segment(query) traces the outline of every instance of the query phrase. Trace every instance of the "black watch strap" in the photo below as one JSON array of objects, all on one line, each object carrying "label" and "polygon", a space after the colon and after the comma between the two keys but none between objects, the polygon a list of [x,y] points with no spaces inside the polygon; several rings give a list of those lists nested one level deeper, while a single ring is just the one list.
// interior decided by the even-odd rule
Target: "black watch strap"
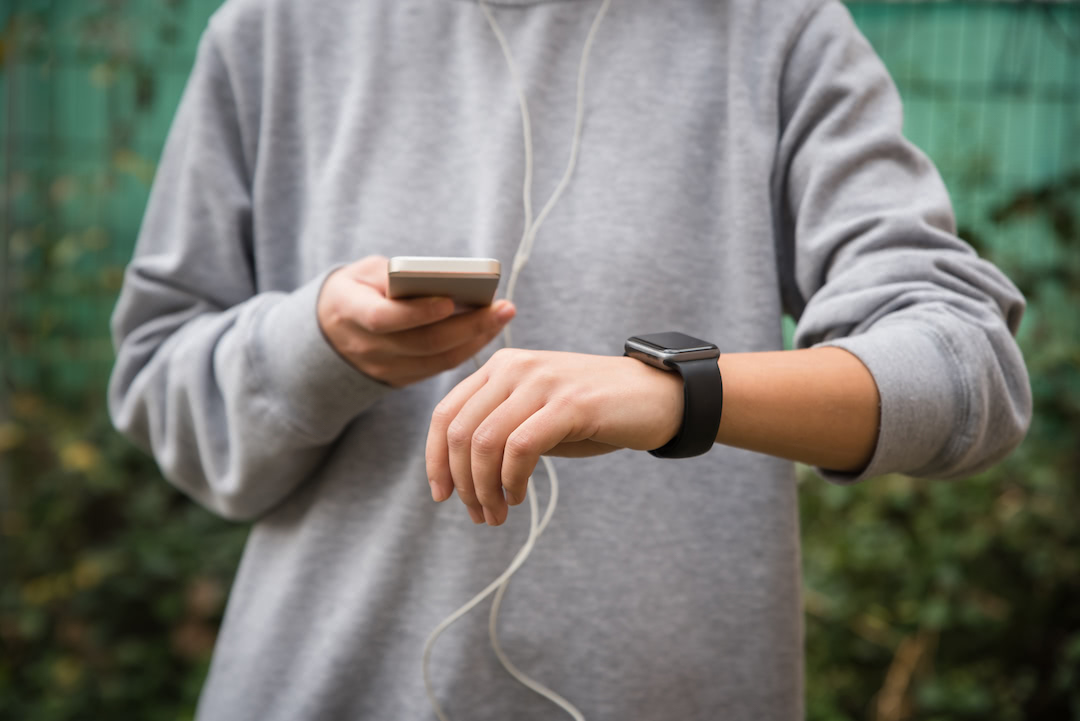
[{"label": "black watch strap", "polygon": [[669,362],[669,366],[681,374],[683,379],[684,397],[684,410],[682,426],[676,435],[662,447],[649,451],[651,455],[662,458],[683,458],[701,455],[712,448],[719,428],[723,402],[723,388],[721,374],[715,358]]}]

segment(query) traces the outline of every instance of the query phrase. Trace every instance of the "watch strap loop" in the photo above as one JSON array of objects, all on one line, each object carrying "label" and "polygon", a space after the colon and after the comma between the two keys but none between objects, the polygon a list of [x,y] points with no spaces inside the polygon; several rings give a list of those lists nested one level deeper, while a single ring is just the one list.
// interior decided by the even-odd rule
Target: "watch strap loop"
[{"label": "watch strap loop", "polygon": [[716,357],[696,360],[674,361],[667,364],[683,377],[684,405],[683,423],[676,435],[662,447],[648,451],[651,455],[661,458],[685,458],[703,454],[712,448],[718,432],[722,414],[723,398],[723,384]]}]

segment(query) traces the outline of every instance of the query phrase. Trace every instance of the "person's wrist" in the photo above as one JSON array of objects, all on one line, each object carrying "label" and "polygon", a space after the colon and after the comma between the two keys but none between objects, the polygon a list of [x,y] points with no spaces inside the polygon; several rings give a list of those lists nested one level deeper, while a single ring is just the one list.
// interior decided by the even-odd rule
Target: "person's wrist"
[{"label": "person's wrist", "polygon": [[339,331],[343,324],[343,309],[337,284],[341,279],[344,266],[340,266],[327,273],[316,298],[316,317],[319,329],[325,341],[340,357],[351,365],[355,365],[343,351],[339,338]]},{"label": "person's wrist", "polygon": [[639,450],[648,450],[663,446],[677,435],[683,423],[684,403],[683,381],[677,373],[658,369],[626,356],[616,358],[628,370],[629,387],[641,389],[640,397],[635,400],[635,406],[640,409],[639,418],[644,425],[642,437],[646,439]]}]

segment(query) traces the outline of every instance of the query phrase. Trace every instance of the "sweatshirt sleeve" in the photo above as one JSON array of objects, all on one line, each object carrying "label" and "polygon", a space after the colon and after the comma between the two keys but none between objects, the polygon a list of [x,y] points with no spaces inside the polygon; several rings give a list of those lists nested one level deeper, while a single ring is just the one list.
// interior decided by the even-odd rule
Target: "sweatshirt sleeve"
[{"label": "sweatshirt sleeve", "polygon": [[316,315],[317,296],[328,270],[291,292],[258,292],[253,260],[250,166],[254,145],[245,146],[229,75],[209,29],[204,36],[165,147],[136,246],[111,323],[117,356],[108,388],[108,407],[115,426],[154,456],[167,479],[209,509],[230,519],[253,519],[277,503],[310,475],[348,423],[391,388],[359,372],[338,355],[322,334]]},{"label": "sweatshirt sleeve", "polygon": [[1003,274],[956,237],[951,205],[944,185],[932,163],[902,136],[902,106],[889,74],[840,2],[827,2],[810,17],[791,49],[781,81],[781,132],[773,192],[781,215],[778,239],[786,306],[797,317],[795,347],[837,346],[860,358],[876,381],[881,397],[879,440],[870,464],[858,475],[818,470],[829,481],[849,482],[893,472],[925,477],[956,477],[982,470],[1006,456],[1024,438],[1032,411],[1030,385],[1021,353],[1014,339],[1024,308],[1023,296]]}]

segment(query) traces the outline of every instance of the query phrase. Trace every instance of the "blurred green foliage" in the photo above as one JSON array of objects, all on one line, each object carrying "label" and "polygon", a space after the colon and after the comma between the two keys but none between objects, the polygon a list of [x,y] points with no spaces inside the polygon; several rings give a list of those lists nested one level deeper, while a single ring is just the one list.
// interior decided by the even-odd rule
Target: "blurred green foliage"
[{"label": "blurred green foliage", "polygon": [[853,487],[832,486],[808,477],[801,492],[805,594],[807,616],[808,718],[817,720],[974,719],[1080,719],[1080,421],[1080,172],[1016,194],[991,210],[997,236],[1010,237],[1021,223],[1045,222],[1050,246],[1037,254],[1011,253],[997,258],[992,245],[971,231],[960,230],[983,254],[1003,268],[1023,291],[1030,305],[1020,338],[1032,379],[1036,415],[1026,441],[1007,461],[974,478],[947,482],[890,476]]},{"label": "blurred green foliage", "polygon": [[[47,0],[19,0],[17,13],[0,8],[0,90],[10,99],[16,60],[24,66],[23,78],[69,78],[66,95],[81,97],[79,109],[99,108],[105,121],[85,132],[95,144],[88,160],[73,143],[31,133],[20,137],[29,160],[18,168],[10,152],[4,155],[2,394],[0,398],[0,719],[190,719],[247,529],[215,518],[170,488],[149,459],[111,431],[101,400],[109,352],[104,318],[115,294],[148,181],[199,27],[218,0],[88,0],[65,29],[56,27],[56,4]],[[945,113],[918,94],[912,106],[929,108],[918,122],[951,187],[978,191],[957,195],[963,235],[1019,284],[1030,302],[1020,338],[1031,372],[1037,412],[1029,437],[1009,460],[976,478],[941,483],[891,476],[853,487],[830,486],[806,473],[801,494],[805,582],[808,717],[811,721],[989,719],[1080,719],[1080,389],[1080,159],[1061,155],[1078,130],[1065,124],[1057,145],[1046,145],[1040,176],[1015,183],[994,168],[1025,161],[989,144],[969,149],[934,124]],[[862,6],[855,16],[869,27],[877,12],[880,49],[919,55],[919,31],[903,26],[919,10]],[[1048,15],[1042,7],[995,8],[1053,34],[1064,49],[1076,34],[1080,13]],[[899,85],[943,92],[940,83],[919,73],[897,73]],[[943,27],[959,18],[949,7],[935,6]]]},{"label": "blurred green foliage", "polygon": [[23,391],[8,398],[9,419],[0,425],[0,449],[6,461],[0,552],[4,581],[0,589],[0,718],[45,721],[56,719],[178,719],[191,711],[211,650],[226,594],[247,530],[214,518],[168,487],[149,458],[113,432],[100,406],[71,411],[56,399]]},{"label": "blurred green foliage", "polygon": [[0,2],[0,95],[3,99],[3,201],[0,206],[2,232],[0,368],[4,382],[0,403],[0,720],[51,721],[65,719],[141,719],[169,721],[191,717],[247,530],[210,515],[168,486],[151,459],[112,431],[104,409],[104,383],[111,357],[106,320],[117,292],[165,130],[186,76],[198,31],[218,0],[89,0],[77,3],[43,0]]}]

